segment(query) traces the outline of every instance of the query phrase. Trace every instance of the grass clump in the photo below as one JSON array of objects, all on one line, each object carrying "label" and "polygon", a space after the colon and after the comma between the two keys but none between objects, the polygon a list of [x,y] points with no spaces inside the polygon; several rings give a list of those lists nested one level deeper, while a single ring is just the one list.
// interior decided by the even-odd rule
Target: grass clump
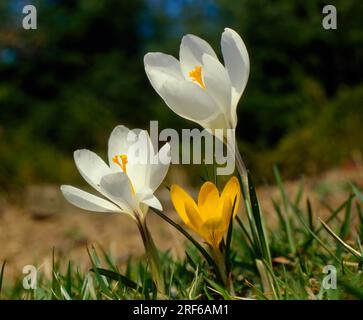
[{"label": "grass clump", "polygon": [[[352,185],[348,197],[338,208],[330,209],[330,214],[323,218],[319,218],[309,200],[303,201],[303,182],[295,195],[289,196],[284,187],[278,169],[274,168],[275,177],[280,190],[280,197],[273,199],[274,211],[262,214],[254,187],[249,176],[249,195],[251,202],[250,212],[236,218],[231,225],[225,240],[221,244],[225,257],[232,288],[227,288],[219,278],[207,252],[184,228],[173,222],[163,212],[157,212],[160,218],[182,231],[188,241],[183,259],[177,259],[168,251],[159,253],[163,280],[165,288],[162,293],[157,290],[153,282],[147,262],[144,258],[130,259],[121,270],[113,260],[112,256],[100,248],[90,247],[88,251],[92,267],[84,272],[74,263],[63,258],[57,258],[53,252],[52,277],[46,276],[41,270],[37,274],[37,284],[36,289],[25,290],[23,285],[24,275],[20,275],[11,284],[4,281],[6,262],[0,264],[0,299],[44,299],[67,300],[111,299],[188,299],[192,300],[207,299],[277,299],[281,300],[298,299],[363,299],[362,249],[361,242],[363,235],[363,195],[357,186]],[[278,223],[273,227],[265,224],[264,217],[267,213],[276,215]]]}]

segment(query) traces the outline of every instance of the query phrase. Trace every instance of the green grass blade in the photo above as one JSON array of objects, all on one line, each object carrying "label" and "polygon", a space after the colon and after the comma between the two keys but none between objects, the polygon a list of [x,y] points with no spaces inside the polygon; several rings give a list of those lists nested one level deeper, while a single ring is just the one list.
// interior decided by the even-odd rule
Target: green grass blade
[{"label": "green grass blade", "polygon": [[192,270],[196,270],[197,269],[197,265],[194,261],[193,259],[187,251],[185,251],[187,261],[191,266],[194,269]]},{"label": "green grass blade", "polygon": [[66,289],[62,286],[60,286],[60,288],[62,295],[63,296],[65,300],[72,300],[72,299]]},{"label": "green grass blade", "polygon": [[115,264],[111,257],[111,255],[106,252],[103,248],[103,247],[100,246],[100,249],[102,253],[103,257],[107,264],[109,268],[113,271],[118,272],[117,266]]},{"label": "green grass blade", "polygon": [[363,290],[360,288],[359,288],[356,286],[346,282],[340,281],[339,284],[340,285],[344,288],[346,292],[352,295],[358,299],[361,300],[363,300]]},{"label": "green grass blade", "polygon": [[351,211],[352,203],[352,197],[350,197],[346,205],[345,215],[343,223],[339,234],[340,238],[345,239],[348,234],[350,230]]},{"label": "green grass blade", "polygon": [[204,293],[205,293],[208,300],[215,300],[211,294],[210,294],[206,285],[204,285],[203,288]]},{"label": "green grass blade", "polygon": [[248,171],[248,181],[249,193],[251,202],[251,206],[254,220],[256,225],[259,242],[261,245],[261,250],[262,258],[266,261],[272,266],[272,262],[267,235],[265,228],[264,218],[261,213],[256,193],[254,185],[252,179],[251,175]]},{"label": "green grass blade", "polygon": [[[352,197],[349,197],[348,201],[346,205],[345,213],[343,222],[340,229],[339,236],[343,241],[348,235],[350,231],[351,210],[352,204]],[[343,249],[341,245],[338,244],[337,249],[337,255],[340,256],[342,252]]]},{"label": "green grass blade", "polygon": [[276,182],[280,191],[281,196],[283,201],[285,212],[287,212],[288,208],[288,204],[289,202],[280,174],[277,166],[275,165],[273,168],[273,170]]},{"label": "green grass blade", "polygon": [[[258,233],[255,221],[253,216],[252,209],[249,197],[249,194],[247,194],[248,190],[246,190],[245,182],[244,181],[243,177],[239,174],[238,176],[241,188],[244,204],[248,221],[250,227],[251,237],[248,236],[249,234],[243,226],[241,219],[239,222],[241,223],[239,223],[242,229],[246,236],[251,239],[252,247],[252,248],[254,252],[254,257],[257,258],[261,258],[262,247],[258,235]],[[248,179],[246,183],[248,186]]]},{"label": "green grass blade", "polygon": [[314,226],[314,214],[312,208],[312,207],[309,197],[306,201],[307,210],[308,216],[308,220],[310,229],[314,232],[315,227]]},{"label": "green grass blade", "polygon": [[268,295],[272,295],[276,300],[277,296],[274,286],[273,280],[266,267],[262,260],[256,259],[256,266],[259,273],[265,297],[268,299]]},{"label": "green grass blade", "polygon": [[215,290],[212,290],[222,296],[224,300],[231,300],[231,297],[227,290],[214,281],[205,277],[204,276],[205,281]]},{"label": "green grass blade", "polygon": [[296,251],[293,239],[292,234],[291,228],[287,218],[283,214],[278,203],[273,199],[272,200],[272,201],[274,208],[279,220],[279,222],[282,228],[285,232],[288,245],[291,253],[294,254]]},{"label": "green grass blade", "polygon": [[296,247],[293,236],[292,235],[292,228],[289,215],[289,200],[284,186],[277,166],[274,166],[273,170],[274,172],[275,179],[279,188],[282,200],[283,200],[284,214],[283,219],[284,217],[286,231],[290,250],[290,251],[294,256],[296,253]]},{"label": "green grass blade", "polygon": [[241,229],[243,234],[245,237],[247,241],[246,241],[251,250],[253,250],[255,251],[256,249],[249,233],[243,223],[243,222],[237,214],[236,218],[237,222]]},{"label": "green grass blade", "polygon": [[357,187],[353,184],[352,185],[352,189],[357,198],[362,202],[363,202],[363,193],[359,191]]},{"label": "green grass blade", "polygon": [[91,270],[95,273],[95,276],[99,285],[100,285],[103,292],[104,293],[108,295],[112,295],[112,293],[109,287],[106,279],[102,277],[102,276],[98,271],[98,266],[100,262],[96,251],[94,247],[92,247],[90,251],[88,247],[87,250],[87,252],[89,256],[92,266]]},{"label": "green grass blade", "polygon": [[230,253],[230,249],[232,237],[233,229],[233,214],[235,207],[237,198],[235,197],[232,208],[227,235],[226,239],[225,258],[225,263],[227,270],[227,274],[229,274],[230,269],[231,265],[229,257]]},{"label": "green grass blade", "polygon": [[0,297],[1,299],[2,290],[4,275],[5,268],[6,262],[6,260],[5,260],[2,265],[0,272]]},{"label": "green grass blade", "polygon": [[55,258],[55,250],[53,247],[52,254],[52,295],[52,299],[57,299],[57,296],[61,296],[61,294],[59,284],[57,277],[59,266]]},{"label": "green grass blade", "polygon": [[118,281],[128,287],[132,289],[142,291],[142,288],[137,283],[123,275],[119,273],[109,270],[101,268],[92,268],[91,271],[93,272],[97,272],[101,275],[106,277],[112,280]]},{"label": "green grass blade", "polygon": [[356,250],[343,241],[323,220],[319,218],[319,219],[323,226],[329,234],[343,246],[346,250],[352,254],[361,261],[363,261],[362,256],[359,251]]},{"label": "green grass blade", "polygon": [[363,250],[361,239],[359,235],[360,234],[357,234],[357,238],[356,240],[357,246],[362,257],[363,257]]},{"label": "green grass blade", "polygon": [[[296,215],[300,220],[301,224],[311,235],[332,257],[340,264],[341,262],[339,258],[331,251],[321,239],[317,236],[316,232],[315,232],[309,228],[309,227],[302,217],[302,215],[301,214],[296,214]],[[293,210],[296,210],[297,212],[298,213],[300,212],[299,208],[293,207]]]},{"label": "green grass blade", "polygon": [[71,261],[69,261],[67,269],[66,280],[66,289],[69,294],[71,294],[72,288],[72,268]]},{"label": "green grass blade", "polygon": [[300,182],[298,190],[295,197],[294,202],[293,202],[295,206],[299,206],[300,202],[301,201],[304,189],[304,186],[305,182],[303,177]]},{"label": "green grass blade", "polygon": [[360,203],[356,203],[356,210],[358,217],[359,221],[359,225],[357,227],[358,234],[360,234],[360,237],[363,238],[363,211]]},{"label": "green grass blade", "polygon": [[[333,210],[331,210],[331,214],[325,221],[326,224],[330,223],[332,220],[336,218],[341,211],[346,208],[347,204],[354,196],[352,195],[350,195],[348,199],[343,202],[337,209]],[[315,231],[317,235],[318,234],[324,229],[323,225],[322,225]]]}]

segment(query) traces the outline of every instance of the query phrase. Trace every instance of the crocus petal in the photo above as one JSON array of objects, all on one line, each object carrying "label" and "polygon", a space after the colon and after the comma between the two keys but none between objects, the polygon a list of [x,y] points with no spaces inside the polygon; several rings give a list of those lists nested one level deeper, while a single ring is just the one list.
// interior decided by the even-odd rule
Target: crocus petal
[{"label": "crocus petal", "polygon": [[154,53],[149,53],[144,56],[144,62],[145,70],[150,82],[154,89],[158,92],[166,81],[171,79],[180,80],[184,79],[181,69],[179,61],[174,57],[170,55],[162,54],[164,53],[152,52]]},{"label": "crocus petal", "polygon": [[152,189],[146,186],[143,186],[138,193],[135,194],[135,196],[140,205],[141,212],[145,215],[147,211],[149,206],[154,208],[158,210],[162,210],[162,206],[158,199],[154,196],[153,191]]},{"label": "crocus petal", "polygon": [[224,61],[225,66],[229,75],[233,89],[232,94],[232,105],[236,107],[239,100],[245,88],[249,76],[250,66],[249,56],[245,45],[243,41],[239,35],[233,29],[226,28],[222,35],[221,44]]},{"label": "crocus petal", "polygon": [[153,195],[149,196],[151,197],[146,197],[142,202],[150,207],[154,208],[160,211],[163,209],[161,204],[159,200]]},{"label": "crocus petal", "polygon": [[117,126],[112,132],[109,139],[108,154],[110,166],[114,172],[122,172],[120,166],[113,162],[112,158],[115,156],[126,155],[127,157],[126,172],[129,177],[136,192],[138,192],[140,187],[144,186],[149,179],[150,174],[148,165],[149,161],[149,155],[153,155],[154,153],[153,147],[148,134],[145,130],[136,129],[130,130],[124,126]]},{"label": "crocus petal", "polygon": [[135,193],[137,193],[145,186],[149,187],[150,183],[152,166],[152,161],[155,157],[154,150],[151,140],[146,130],[141,130],[139,134],[135,143],[129,148],[128,153],[127,173],[133,185]]},{"label": "crocus petal", "polygon": [[154,163],[151,164],[150,171],[150,180],[148,184],[149,187],[154,191],[159,187],[163,180],[164,180],[169,168],[171,159],[170,156],[170,145],[171,144],[167,143],[159,150],[159,152],[154,158]]},{"label": "crocus petal", "polygon": [[137,198],[139,202],[143,202],[142,201],[153,196],[153,191],[150,187],[146,186],[142,186],[139,191],[135,193],[136,197]]},{"label": "crocus petal", "polygon": [[132,193],[132,187],[129,179],[126,174],[121,172],[109,174],[105,176],[101,179],[100,185],[101,189],[106,196],[111,200],[121,207],[124,211],[132,215],[134,211],[138,209],[137,202],[136,204],[135,198]]},{"label": "crocus petal", "polygon": [[217,218],[213,218],[215,219],[206,220],[208,221],[204,222],[201,228],[205,233],[206,235],[205,240],[209,243],[214,247],[218,247],[218,246],[227,230],[225,227],[224,220],[226,219]]},{"label": "crocus petal", "polygon": [[180,47],[180,63],[182,71],[184,75],[185,79],[189,79],[189,74],[195,67],[204,65],[202,58],[203,54],[207,54],[217,59],[217,57],[214,51],[210,45],[204,40],[194,35],[185,35],[182,39]]},{"label": "crocus petal", "polygon": [[179,215],[183,221],[186,225],[191,226],[191,224],[186,211],[186,203],[188,203],[197,210],[197,206],[194,201],[186,191],[182,188],[177,185],[172,185],[170,191],[171,199],[176,210]]},{"label": "crocus petal", "polygon": [[189,220],[188,227],[198,234],[199,235],[206,241],[211,244],[213,244],[214,243],[211,236],[211,230],[202,219],[199,208],[196,207],[195,203],[190,201],[186,201],[185,204],[185,211],[187,215]]},{"label": "crocus petal", "polygon": [[232,91],[231,84],[228,73],[223,65],[217,59],[207,54],[203,55],[204,71],[204,82],[208,93],[215,101],[219,106],[221,111],[226,117],[226,121],[230,123],[231,107],[231,97]]},{"label": "crocus petal", "polygon": [[[176,210],[181,217],[185,224],[202,237],[213,247],[217,248],[228,228],[232,213],[233,202],[236,197],[238,203],[240,195],[240,189],[238,179],[234,177],[229,180],[224,189],[221,197],[219,196],[219,192],[216,186],[211,182],[204,183],[200,190],[198,198],[198,207],[192,198],[183,189],[176,185],[171,186],[171,198]],[[238,204],[235,208],[237,211]]]},{"label": "crocus petal", "polygon": [[219,108],[215,101],[209,96],[205,90],[191,82],[184,81],[168,80],[159,93],[166,103],[175,113],[184,118],[198,123],[203,127],[208,128],[212,126],[219,128],[224,128],[225,124],[224,121],[224,117],[220,119],[219,117],[221,113]]},{"label": "crocus petal", "polygon": [[241,191],[239,182],[237,178],[235,177],[231,177],[225,186],[222,193],[221,198],[223,202],[230,202],[231,204],[231,209],[235,200],[234,212],[233,213],[234,217],[236,216],[241,196]]},{"label": "crocus petal", "polygon": [[65,198],[72,204],[78,207],[89,211],[102,212],[121,212],[120,208],[115,205],[111,202],[72,186],[66,185],[62,185],[60,188]]},{"label": "crocus petal", "polygon": [[119,125],[113,129],[108,141],[108,158],[110,167],[115,171],[120,171],[120,167],[111,160],[115,156],[119,156],[122,154],[127,154],[129,147],[136,142],[137,136],[134,132],[130,132],[128,128],[122,125]]},{"label": "crocus petal", "polygon": [[203,224],[198,208],[196,206],[194,200],[193,202],[189,201],[185,201],[185,211],[187,215],[189,220],[189,224],[187,224],[190,228],[200,235],[200,236],[205,237],[206,233],[204,231],[201,227]]},{"label": "crocus petal", "polygon": [[220,201],[219,192],[216,186],[212,182],[208,181],[202,185],[198,197],[198,206],[202,220],[205,221],[218,218],[219,214]]},{"label": "crocus petal", "polygon": [[84,179],[92,186],[97,190],[100,190],[99,186],[101,178],[105,175],[111,173],[110,169],[107,165],[98,155],[91,151],[85,149],[74,151],[74,158],[76,166]]},{"label": "crocus petal", "polygon": [[[222,199],[222,204],[221,213],[222,213],[221,217],[221,221],[219,225],[219,228],[216,228],[216,231],[221,233],[224,234],[228,229],[231,217],[233,204],[232,201],[223,201]],[[237,210],[233,211],[236,212],[236,211]]]}]

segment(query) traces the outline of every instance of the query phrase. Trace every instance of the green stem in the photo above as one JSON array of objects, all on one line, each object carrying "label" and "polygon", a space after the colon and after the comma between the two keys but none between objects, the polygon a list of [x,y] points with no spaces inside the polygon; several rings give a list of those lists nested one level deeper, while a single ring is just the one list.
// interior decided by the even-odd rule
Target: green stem
[{"label": "green stem", "polygon": [[146,254],[151,271],[151,274],[155,285],[158,290],[163,293],[165,292],[165,285],[161,269],[161,263],[158,251],[152,238],[148,228],[144,217],[140,218],[137,214],[136,216],[137,224],[142,238]]},{"label": "green stem", "polygon": [[230,276],[227,272],[225,260],[225,258],[223,254],[218,247],[211,247],[211,253],[221,276],[221,280],[223,281],[224,286],[230,294],[234,295],[234,291],[232,282]]},{"label": "green stem", "polygon": [[227,148],[231,154],[234,154],[236,165],[236,167],[241,179],[241,184],[242,194],[245,201],[248,200],[248,179],[247,170],[240,153],[237,145],[235,141],[233,145],[229,144],[227,139],[225,139],[224,142]]},{"label": "green stem", "polygon": [[255,249],[258,248],[261,254],[266,260],[272,269],[271,255],[269,251],[269,245],[267,240],[265,227],[264,222],[264,218],[259,211],[258,213],[259,215],[262,232],[259,229],[256,224],[256,220],[254,216],[250,194],[250,187],[248,174],[240,153],[238,148],[236,144],[232,146],[228,144],[226,139],[225,143],[227,147],[231,150],[232,154],[234,153],[236,162],[236,166],[238,173],[240,177],[241,187],[243,198],[247,215],[249,222]]}]

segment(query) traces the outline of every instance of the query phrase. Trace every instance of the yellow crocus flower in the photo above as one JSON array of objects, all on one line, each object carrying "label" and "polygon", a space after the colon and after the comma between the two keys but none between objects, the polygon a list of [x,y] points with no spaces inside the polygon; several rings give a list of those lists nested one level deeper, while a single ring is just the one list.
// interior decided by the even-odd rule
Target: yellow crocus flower
[{"label": "yellow crocus flower", "polygon": [[236,200],[233,212],[233,218],[236,215],[240,199],[241,194],[239,181],[236,177],[232,177],[226,184],[221,195],[214,183],[209,181],[204,183],[200,190],[197,204],[193,199],[185,190],[177,185],[172,185],[171,190],[171,198],[175,208],[185,224],[191,229],[201,236],[206,242],[214,248],[218,247],[224,235],[228,229],[234,202]]}]

